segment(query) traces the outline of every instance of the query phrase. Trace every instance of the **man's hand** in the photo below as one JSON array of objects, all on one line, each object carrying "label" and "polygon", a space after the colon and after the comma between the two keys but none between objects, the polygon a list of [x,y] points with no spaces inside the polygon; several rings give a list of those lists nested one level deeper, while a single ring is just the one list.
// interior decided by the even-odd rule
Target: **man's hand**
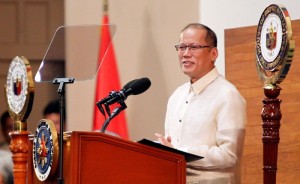
[{"label": "man's hand", "polygon": [[155,133],[155,135],[157,139],[161,144],[166,146],[174,148],[173,147],[173,145],[171,143],[171,137],[169,136],[166,138],[162,135],[158,133]]}]

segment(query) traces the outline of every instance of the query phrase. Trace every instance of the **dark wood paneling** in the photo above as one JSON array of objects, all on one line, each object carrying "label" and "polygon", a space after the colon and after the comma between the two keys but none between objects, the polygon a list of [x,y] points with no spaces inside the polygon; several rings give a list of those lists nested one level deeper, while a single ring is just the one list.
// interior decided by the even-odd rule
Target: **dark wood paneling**
[{"label": "dark wood paneling", "polygon": [[[262,120],[260,115],[263,105],[261,100],[265,97],[263,91],[263,82],[259,80],[256,70],[256,62],[255,41],[257,26],[250,26],[248,27],[229,29],[225,30],[225,38],[226,78],[236,86],[247,101],[247,115],[248,121],[246,131],[246,136],[242,164],[242,183],[246,184],[263,183],[263,172],[262,168],[263,164],[262,135]],[[296,42],[296,47],[291,68],[285,80],[279,85],[282,89],[279,97],[282,101],[281,106],[282,115],[280,133],[280,140],[278,152],[277,173],[277,183],[281,184],[290,183],[300,183],[300,178],[296,176],[300,171],[300,154],[297,153],[300,151],[300,67],[300,53],[297,48],[300,44],[300,20],[292,21],[293,38]]]}]

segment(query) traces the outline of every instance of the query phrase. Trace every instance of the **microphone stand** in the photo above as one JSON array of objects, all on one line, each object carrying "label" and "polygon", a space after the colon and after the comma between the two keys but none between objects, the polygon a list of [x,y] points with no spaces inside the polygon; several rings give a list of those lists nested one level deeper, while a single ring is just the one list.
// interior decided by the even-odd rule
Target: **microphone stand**
[{"label": "microphone stand", "polygon": [[[103,124],[103,125],[100,132],[105,133],[105,131],[111,120],[116,116],[123,110],[127,108],[127,106],[123,100],[122,100],[118,102],[120,105],[120,106],[115,108],[110,115],[110,110],[108,110],[109,117],[107,118]],[[105,103],[106,109],[107,112],[107,109],[110,109],[106,107],[108,106]]]},{"label": "microphone stand", "polygon": [[64,108],[65,100],[65,92],[64,88],[65,84],[74,82],[74,78],[56,78],[53,80],[53,84],[59,84],[58,91],[57,91],[60,95],[59,105],[60,111],[60,129],[59,146],[60,150],[59,151],[59,177],[57,178],[57,182],[58,184],[62,184],[64,183],[63,174],[63,139],[64,123],[65,115],[64,111],[65,107]]},{"label": "microphone stand", "polygon": [[111,116],[111,112],[108,104],[106,103],[104,104],[106,113],[108,116]]}]

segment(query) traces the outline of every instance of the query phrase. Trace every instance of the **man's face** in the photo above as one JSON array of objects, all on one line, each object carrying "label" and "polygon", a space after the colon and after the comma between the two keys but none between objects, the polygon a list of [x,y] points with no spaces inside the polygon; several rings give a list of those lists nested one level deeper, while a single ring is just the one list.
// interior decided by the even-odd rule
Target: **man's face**
[{"label": "man's face", "polygon": [[59,133],[60,131],[60,114],[58,113],[52,113],[45,115],[45,117],[43,118],[48,119],[52,121],[53,121],[54,124],[57,132]]},{"label": "man's face", "polygon": [[[218,56],[218,52],[217,48],[213,47],[214,48],[205,47],[207,48],[201,48],[193,50],[194,49],[187,48],[183,51],[178,50],[178,54],[181,68],[184,74],[188,75],[193,83],[202,77],[214,68],[214,62]],[[178,44],[182,44],[188,46],[192,45],[211,46],[213,46],[205,41],[206,32],[207,31],[203,29],[189,28],[187,29],[181,33],[180,38],[180,43]]]}]

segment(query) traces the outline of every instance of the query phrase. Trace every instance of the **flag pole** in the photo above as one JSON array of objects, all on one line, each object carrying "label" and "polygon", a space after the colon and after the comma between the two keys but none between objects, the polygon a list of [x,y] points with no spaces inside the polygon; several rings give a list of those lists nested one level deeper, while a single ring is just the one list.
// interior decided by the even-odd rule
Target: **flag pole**
[{"label": "flag pole", "polygon": [[103,0],[103,15],[108,15],[108,0]]},{"label": "flag pole", "polygon": [[[109,24],[108,7],[108,0],[103,0],[103,9],[102,26],[100,27],[101,31],[99,47],[98,62],[98,66],[99,68],[97,74],[95,94],[95,104],[100,100],[108,95],[112,91],[116,91],[121,88],[120,79],[118,69],[118,65],[114,50],[112,39],[113,35],[111,31],[112,31],[115,26]],[[112,132],[118,135],[123,138],[128,139],[128,133],[125,112],[123,111],[114,118],[107,129],[108,132]],[[94,118],[93,125],[92,129],[97,131],[100,130],[107,118],[101,113],[96,105],[94,107]],[[115,104],[108,108],[111,110],[117,106]]]}]

